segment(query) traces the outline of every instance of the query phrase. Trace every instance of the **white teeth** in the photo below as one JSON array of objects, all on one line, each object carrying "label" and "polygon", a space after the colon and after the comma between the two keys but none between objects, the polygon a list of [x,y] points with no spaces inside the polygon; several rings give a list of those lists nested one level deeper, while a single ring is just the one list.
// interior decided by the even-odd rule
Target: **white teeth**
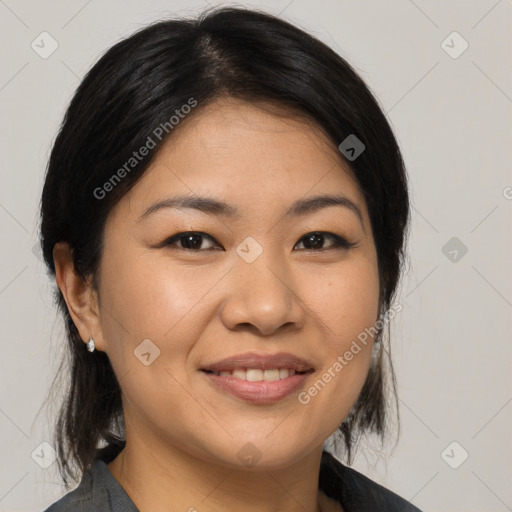
[{"label": "white teeth", "polygon": [[268,381],[276,381],[280,379],[280,374],[278,369],[268,369],[263,372],[263,380]]},{"label": "white teeth", "polygon": [[295,369],[282,368],[268,369],[264,370],[260,369],[252,369],[250,368],[246,370],[242,369],[236,369],[232,371],[226,371],[214,372],[216,375],[226,377],[232,376],[233,377],[242,380],[253,381],[251,382],[260,381],[268,381],[270,382],[288,378],[289,377],[295,375],[296,371]]},{"label": "white teeth", "polygon": [[[245,380],[246,380],[246,372],[245,370],[237,369],[232,372],[232,376],[238,379]],[[229,371],[228,373],[230,373]]]},{"label": "white teeth", "polygon": [[246,374],[246,380],[251,381],[259,381],[263,380],[264,374],[263,370],[259,369],[247,369]]}]

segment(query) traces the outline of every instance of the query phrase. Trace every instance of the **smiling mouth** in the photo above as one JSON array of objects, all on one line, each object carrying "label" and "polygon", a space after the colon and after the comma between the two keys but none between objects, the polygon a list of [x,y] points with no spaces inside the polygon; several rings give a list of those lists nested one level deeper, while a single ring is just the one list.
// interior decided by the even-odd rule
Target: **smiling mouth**
[{"label": "smiling mouth", "polygon": [[224,394],[228,394],[249,403],[256,404],[269,404],[277,402],[286,398],[304,386],[310,374],[315,373],[313,363],[303,358],[290,353],[261,354],[250,352],[235,355],[216,362],[204,364],[200,370],[214,389]]},{"label": "smiling mouth", "polygon": [[240,369],[217,371],[203,370],[204,372],[221,377],[232,377],[236,379],[252,382],[264,381],[271,382],[282,380],[293,376],[296,374],[303,374],[312,372],[312,370],[304,371],[298,371],[294,368],[275,368],[271,369],[249,368],[238,368]]}]

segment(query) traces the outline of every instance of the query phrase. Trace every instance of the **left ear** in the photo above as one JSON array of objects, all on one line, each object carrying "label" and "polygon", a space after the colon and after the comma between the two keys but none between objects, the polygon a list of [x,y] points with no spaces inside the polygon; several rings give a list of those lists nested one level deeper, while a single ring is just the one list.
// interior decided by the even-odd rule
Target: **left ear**
[{"label": "left ear", "polygon": [[78,275],[74,266],[73,255],[73,251],[66,242],[60,242],[54,245],[53,254],[56,272],[56,280],[66,302],[69,312],[82,340],[86,343],[92,335],[94,340],[96,349],[105,351],[105,343],[101,327],[100,316],[100,309],[98,295],[92,286],[90,280],[86,282]]}]

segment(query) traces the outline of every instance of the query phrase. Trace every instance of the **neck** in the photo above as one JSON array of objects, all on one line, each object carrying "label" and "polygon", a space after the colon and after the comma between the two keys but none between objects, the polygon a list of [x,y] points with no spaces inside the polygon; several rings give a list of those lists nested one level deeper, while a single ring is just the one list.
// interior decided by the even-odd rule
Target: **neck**
[{"label": "neck", "polygon": [[153,512],[168,511],[171,504],[173,510],[181,510],[191,512],[221,512],[243,510],[247,512],[278,512],[282,510],[297,512],[319,512],[318,478],[322,451],[322,444],[302,459],[286,468],[260,471],[224,466],[190,454],[174,446],[157,446],[146,438],[142,439],[130,435],[127,427],[126,436],[127,442],[125,448],[108,466],[113,475],[121,485],[141,512]]}]

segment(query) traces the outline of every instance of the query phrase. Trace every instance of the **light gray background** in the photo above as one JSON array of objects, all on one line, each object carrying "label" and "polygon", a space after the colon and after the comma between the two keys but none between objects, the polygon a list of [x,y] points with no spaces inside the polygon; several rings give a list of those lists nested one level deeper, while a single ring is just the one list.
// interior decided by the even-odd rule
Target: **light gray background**
[{"label": "light gray background", "polygon": [[[398,300],[404,306],[393,325],[393,352],[398,375],[402,426],[399,442],[379,455],[370,444],[354,463],[357,468],[427,511],[476,511],[497,512],[512,510],[512,459],[511,312],[512,306],[511,253],[512,185],[510,144],[512,101],[510,56],[512,8],[509,0],[440,1],[402,0],[385,1],[288,0],[272,2],[238,2],[285,17],[323,40],[351,62],[376,93],[393,126],[403,150],[410,177],[414,214],[409,248],[411,261]],[[165,16],[194,14],[209,4],[203,1],[30,1],[0,0],[1,64],[0,68],[1,152],[0,224],[1,228],[0,303],[2,324],[0,411],[0,511],[39,511],[63,494],[55,463],[45,470],[33,460],[46,462],[52,451],[40,442],[49,441],[54,410],[41,409],[60,358],[62,330],[52,305],[51,285],[35,247],[38,223],[37,212],[47,157],[65,109],[81,78],[107,47],[149,22]],[[30,46],[43,30],[51,34],[60,46],[48,59],[42,59]],[[440,43],[456,30],[470,46],[457,58],[452,58]],[[469,249],[454,262],[441,249],[454,236]],[[452,54],[463,47],[453,35],[446,42]],[[456,469],[450,468],[460,463],[466,451],[470,457]]]}]

